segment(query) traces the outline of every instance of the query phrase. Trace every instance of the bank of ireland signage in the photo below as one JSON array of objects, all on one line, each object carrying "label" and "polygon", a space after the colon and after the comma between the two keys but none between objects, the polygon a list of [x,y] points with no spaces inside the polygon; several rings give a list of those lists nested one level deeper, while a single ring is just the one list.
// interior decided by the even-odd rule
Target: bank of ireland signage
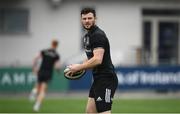
[{"label": "bank of ireland signage", "polygon": [[116,69],[117,74],[118,78],[119,88],[122,89],[180,89],[180,67],[173,67],[170,66],[166,67],[120,67]]}]

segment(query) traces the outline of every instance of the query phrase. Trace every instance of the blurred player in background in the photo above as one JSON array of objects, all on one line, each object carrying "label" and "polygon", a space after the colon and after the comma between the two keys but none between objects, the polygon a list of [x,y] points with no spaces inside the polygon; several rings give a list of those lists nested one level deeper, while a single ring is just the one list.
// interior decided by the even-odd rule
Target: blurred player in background
[{"label": "blurred player in background", "polygon": [[[41,104],[45,96],[46,91],[48,84],[48,83],[52,78],[53,73],[53,69],[55,68],[59,70],[60,68],[60,59],[59,55],[56,50],[58,46],[58,42],[57,40],[53,40],[51,44],[51,47],[47,49],[43,50],[34,58],[33,65],[33,71],[37,77],[37,82],[35,86],[32,90],[30,95],[30,99],[32,100],[36,100],[33,109],[35,111],[39,111]],[[37,65],[39,60],[41,60],[41,63],[39,69]]]},{"label": "blurred player in background", "polygon": [[71,75],[76,72],[80,70],[89,69],[93,68],[93,77],[94,81],[89,92],[89,96],[87,104],[86,112],[89,113],[100,113],[109,114],[111,113],[112,101],[116,89],[118,84],[118,82],[116,74],[114,70],[114,67],[111,60],[109,42],[104,32],[95,24],[96,20],[96,13],[94,9],[90,8],[84,8],[81,12],[81,22],[83,26],[87,31],[87,33],[84,38],[83,41],[86,54],[88,59],[84,62],[81,64],[73,64],[68,66],[69,69],[68,74]]}]

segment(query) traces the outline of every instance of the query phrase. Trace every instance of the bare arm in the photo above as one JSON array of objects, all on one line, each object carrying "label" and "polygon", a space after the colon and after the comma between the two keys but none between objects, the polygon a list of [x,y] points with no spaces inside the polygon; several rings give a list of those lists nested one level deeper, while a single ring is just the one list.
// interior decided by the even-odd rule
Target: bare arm
[{"label": "bare arm", "polygon": [[56,60],[54,67],[56,70],[60,70],[61,68],[61,64],[59,59],[57,62]]},{"label": "bare arm", "polygon": [[86,59],[82,62],[84,63],[88,61],[88,59]]},{"label": "bare arm", "polygon": [[32,69],[35,74],[37,74],[38,70],[37,66],[39,58],[40,60],[41,58],[41,54],[39,53],[33,60],[33,64]]},{"label": "bare arm", "polygon": [[97,48],[93,50],[93,52],[94,56],[90,59],[86,61],[85,61],[81,64],[73,64],[69,66],[70,70],[72,73],[76,72],[80,70],[94,68],[96,66],[101,64],[103,59],[104,53],[104,49],[102,48]]},{"label": "bare arm", "polygon": [[101,64],[103,59],[104,51],[104,49],[102,48],[97,48],[93,50],[93,52],[94,56],[90,59],[86,61],[82,64],[80,66],[80,70],[85,69],[93,68],[94,67]]}]

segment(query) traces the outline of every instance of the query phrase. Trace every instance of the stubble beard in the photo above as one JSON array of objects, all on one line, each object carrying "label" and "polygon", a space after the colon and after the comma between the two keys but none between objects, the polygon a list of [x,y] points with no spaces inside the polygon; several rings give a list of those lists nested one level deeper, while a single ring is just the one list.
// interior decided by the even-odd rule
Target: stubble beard
[{"label": "stubble beard", "polygon": [[[88,31],[94,26],[95,26],[95,24],[94,22],[91,26],[90,24],[90,27],[86,27],[86,25],[83,25],[83,28]],[[88,26],[89,26],[89,25],[88,24]]]}]

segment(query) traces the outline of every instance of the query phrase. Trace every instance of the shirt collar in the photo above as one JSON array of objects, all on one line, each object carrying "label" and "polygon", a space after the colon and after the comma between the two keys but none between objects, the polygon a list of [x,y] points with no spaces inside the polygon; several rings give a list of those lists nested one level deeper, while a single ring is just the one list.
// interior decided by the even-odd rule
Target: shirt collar
[{"label": "shirt collar", "polygon": [[98,27],[95,25],[93,26],[92,26],[88,32],[88,34],[90,34],[94,32]]}]

